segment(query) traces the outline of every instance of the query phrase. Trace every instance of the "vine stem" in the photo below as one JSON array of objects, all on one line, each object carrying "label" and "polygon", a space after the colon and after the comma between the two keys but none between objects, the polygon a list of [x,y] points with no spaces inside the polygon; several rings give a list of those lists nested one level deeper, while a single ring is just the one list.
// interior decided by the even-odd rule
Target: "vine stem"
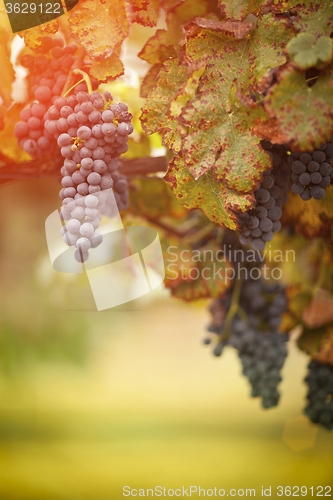
[{"label": "vine stem", "polygon": [[70,70],[66,81],[62,92],[62,96],[67,93],[69,89],[73,86],[74,82],[74,76],[73,72],[77,69],[79,69],[83,64],[86,53],[85,49],[82,46],[79,51],[78,55],[72,66]]},{"label": "vine stem", "polygon": [[245,313],[243,309],[239,305],[239,299],[241,288],[242,282],[242,278],[236,278],[234,287],[232,295],[231,305],[227,314],[226,317],[224,329],[220,336],[219,336],[221,341],[227,339],[230,335],[230,329],[232,321],[234,317],[237,313],[244,317]]},{"label": "vine stem", "polygon": [[86,83],[88,91],[88,94],[91,94],[92,92],[92,87],[89,75],[85,72],[80,69],[74,69],[73,72],[73,74],[80,74],[82,75],[84,80]]}]

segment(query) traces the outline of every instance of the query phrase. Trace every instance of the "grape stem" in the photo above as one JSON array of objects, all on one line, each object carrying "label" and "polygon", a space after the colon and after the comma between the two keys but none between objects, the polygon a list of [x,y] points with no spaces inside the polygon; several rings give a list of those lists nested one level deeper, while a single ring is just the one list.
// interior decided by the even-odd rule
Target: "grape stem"
[{"label": "grape stem", "polygon": [[88,74],[80,69],[74,69],[73,72],[73,74],[80,74],[82,75],[85,82],[87,86],[88,92],[88,94],[91,94],[92,92],[92,87],[90,78]]},{"label": "grape stem", "polygon": [[238,313],[242,318],[246,320],[246,315],[243,309],[239,305],[239,299],[241,288],[242,282],[242,278],[236,278],[233,290],[232,295],[231,305],[227,313],[225,321],[224,328],[223,332],[219,336],[219,340],[220,342],[230,337],[231,330],[230,332],[231,325],[235,315]]},{"label": "grape stem", "polygon": [[62,96],[67,93],[74,83],[74,78],[73,71],[76,69],[80,68],[83,64],[86,53],[85,49],[82,46],[79,51],[78,55],[72,66],[70,70],[66,81],[62,92]]}]

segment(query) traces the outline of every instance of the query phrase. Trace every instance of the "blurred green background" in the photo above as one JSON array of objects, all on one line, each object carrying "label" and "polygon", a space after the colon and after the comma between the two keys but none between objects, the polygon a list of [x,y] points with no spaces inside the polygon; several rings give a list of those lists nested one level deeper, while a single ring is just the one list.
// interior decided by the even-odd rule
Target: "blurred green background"
[{"label": "blurred green background", "polygon": [[85,278],[59,274],[53,270],[48,258],[44,229],[45,218],[59,206],[58,185],[55,180],[16,181],[0,188],[0,498],[8,500],[99,500],[121,498],[123,485],[133,488],[152,488],[159,485],[172,488],[195,485],[204,488],[255,488],[261,497],[261,487],[272,487],[272,498],[278,498],[274,491],[277,486],[324,486],[333,484],[333,434],[309,424],[302,415],[306,388],[302,381],[305,375],[307,358],[290,342],[290,354],[283,370],[282,397],[278,409],[262,411],[259,400],[249,399],[249,387],[235,352],[227,348],[221,359],[213,358],[210,349],[201,345],[205,327],[209,320],[205,304],[188,305],[171,298],[162,289],[123,306],[99,313],[95,312],[89,285]]}]

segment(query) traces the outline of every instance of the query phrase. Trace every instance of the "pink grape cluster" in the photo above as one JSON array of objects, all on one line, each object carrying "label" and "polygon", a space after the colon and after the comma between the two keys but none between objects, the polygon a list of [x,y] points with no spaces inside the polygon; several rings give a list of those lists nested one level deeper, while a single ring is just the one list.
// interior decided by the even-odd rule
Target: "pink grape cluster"
[{"label": "pink grape cluster", "polygon": [[112,188],[119,210],[127,209],[128,205],[128,184],[126,178],[119,171],[120,163],[118,159],[121,154],[126,152],[128,148],[128,136],[134,131],[130,121],[132,117],[125,104],[112,104],[112,97],[109,92],[105,92],[103,97],[99,92],[90,93],[80,92],[75,96],[61,97],[55,101],[48,111],[45,127],[49,134],[56,138],[62,155],[65,159],[61,169],[62,179],[62,188],[59,194],[63,204],[61,211],[61,216],[64,221],[68,221],[62,230],[65,243],[71,246],[76,244],[77,250],[74,257],[80,262],[85,262],[88,257],[88,250],[101,243],[100,235],[94,233],[99,226],[103,214],[110,215],[112,208],[103,192]]}]

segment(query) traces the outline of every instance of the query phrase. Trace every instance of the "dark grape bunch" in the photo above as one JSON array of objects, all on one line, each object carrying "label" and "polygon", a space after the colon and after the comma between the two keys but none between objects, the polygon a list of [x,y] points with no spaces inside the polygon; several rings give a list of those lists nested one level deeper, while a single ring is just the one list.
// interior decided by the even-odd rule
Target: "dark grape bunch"
[{"label": "dark grape bunch", "polygon": [[255,208],[248,211],[243,214],[238,214],[240,229],[240,241],[242,245],[252,245],[253,250],[258,251],[262,251],[266,248],[266,243],[272,240],[275,232],[279,231],[281,227],[280,219],[282,215],[282,205],[287,201],[287,193],[289,189],[289,179],[290,175],[286,159],[286,151],[284,147],[276,146],[263,141],[262,145],[272,160],[272,169],[264,172],[263,179],[254,191],[256,203]]},{"label": "dark grape bunch", "polygon": [[131,122],[132,116],[124,103],[112,104],[112,95],[105,91],[104,96],[98,92],[89,93],[81,91],[76,96],[62,97],[58,98],[48,111],[45,126],[48,132],[56,138],[62,155],[65,159],[61,169],[62,179],[62,188],[59,194],[63,204],[61,211],[61,217],[67,223],[62,229],[62,233],[65,243],[71,246],[76,245],[77,249],[74,257],[80,262],[84,262],[89,258],[88,250],[97,246],[102,242],[102,237],[96,231],[100,225],[102,214],[110,215],[110,207],[107,202],[108,196],[104,191],[114,188],[114,193],[119,211],[128,207],[128,184],[126,178],[119,173],[120,162],[116,159],[128,150],[128,136],[134,131]]},{"label": "dark grape bunch", "polygon": [[309,371],[305,381],[308,387],[307,399],[308,403],[304,411],[312,422],[321,424],[329,430],[333,430],[333,366],[320,363],[320,362],[312,360],[307,367]]},{"label": "dark grape bunch", "polygon": [[[282,379],[280,373],[287,355],[285,343],[288,339],[288,335],[279,332],[279,327],[281,323],[281,315],[286,310],[287,304],[284,288],[277,284],[269,284],[260,279],[256,280],[245,280],[242,285],[239,300],[239,305],[246,316],[246,320],[236,314],[232,320],[229,334],[225,332],[226,322],[226,314],[231,305],[232,290],[228,290],[224,298],[219,299],[212,304],[211,311],[213,318],[212,323],[207,330],[219,335],[219,340],[215,347],[213,352],[216,357],[221,355],[226,344],[230,345],[238,351],[243,367],[243,373],[248,379],[252,387],[251,397],[262,397],[262,406],[267,409],[278,405],[280,396],[278,390],[278,386]],[[203,343],[210,344],[212,339],[207,337]]]},{"label": "dark grape bunch", "polygon": [[325,188],[330,185],[333,174],[333,170],[332,166],[333,160],[333,136],[330,141],[311,152],[291,152],[291,156],[288,160],[292,168],[292,190],[295,194],[299,194],[303,201],[307,201],[313,198],[319,200],[324,198],[325,194]]},{"label": "dark grape bunch", "polygon": [[[27,108],[21,111],[20,116],[21,120],[15,125],[15,136],[18,140],[20,146],[29,154],[33,157],[37,157],[44,153],[52,153],[56,146],[54,139],[44,126],[47,111],[50,107],[60,96],[67,80],[69,71],[76,59],[79,48],[76,44],[70,44],[64,47],[64,43],[61,38],[46,36],[42,38],[41,50],[43,53],[36,56],[26,53],[21,59],[21,65],[29,70],[28,81],[28,87],[29,93],[33,101]],[[73,90],[74,95],[81,91],[87,91],[87,86],[85,82],[81,82]],[[93,89],[98,88],[98,84],[95,80],[92,84]],[[75,76],[74,83],[76,83],[82,76]]]}]

